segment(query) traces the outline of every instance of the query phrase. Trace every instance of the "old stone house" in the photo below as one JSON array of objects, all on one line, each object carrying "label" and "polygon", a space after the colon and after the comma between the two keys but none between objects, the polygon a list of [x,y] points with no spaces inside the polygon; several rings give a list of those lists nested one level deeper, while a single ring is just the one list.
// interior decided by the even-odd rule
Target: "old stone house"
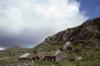
[{"label": "old stone house", "polygon": [[44,56],[42,60],[46,61],[55,62],[59,61],[65,58],[65,56],[64,52],[63,52],[59,50],[57,51],[53,54],[52,55],[48,55]]},{"label": "old stone house", "polygon": [[26,53],[18,58],[19,60],[26,61],[43,61],[56,62],[62,60],[64,58],[65,58],[64,52],[63,52],[59,50],[54,53],[55,54],[49,55],[45,55],[41,56],[37,55],[33,56],[29,53]]},{"label": "old stone house", "polygon": [[40,57],[36,55],[32,56],[30,53],[26,53],[24,54],[18,58],[19,60],[30,61],[36,61],[40,60]]}]

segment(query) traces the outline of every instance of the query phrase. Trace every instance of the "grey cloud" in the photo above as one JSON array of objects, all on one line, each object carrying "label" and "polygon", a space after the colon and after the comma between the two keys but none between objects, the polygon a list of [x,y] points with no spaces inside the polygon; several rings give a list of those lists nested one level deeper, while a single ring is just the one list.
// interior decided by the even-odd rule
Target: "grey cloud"
[{"label": "grey cloud", "polygon": [[[52,33],[49,33],[49,32],[53,32],[53,30],[50,30],[50,29],[49,30],[42,30],[41,29],[36,31],[35,33],[33,30],[27,29],[27,30],[23,30],[23,32],[21,34],[18,34],[18,35],[11,35],[11,34],[7,33],[4,32],[5,30],[4,31],[0,31],[1,33],[0,33],[0,46],[5,48],[9,48],[9,47],[33,47],[40,43],[41,41],[43,41],[47,36],[51,35]],[[3,27],[2,30],[3,30]],[[1,29],[1,28],[0,28]],[[49,30],[50,30],[50,31]],[[2,34],[1,34],[2,33]]]},{"label": "grey cloud", "polygon": [[56,33],[69,27],[73,27],[79,25],[87,19],[87,18],[79,9],[79,4],[76,0],[72,0],[69,2],[70,0],[0,0],[0,47],[6,47],[4,48],[11,47],[32,47],[38,44],[42,41],[47,37]]}]

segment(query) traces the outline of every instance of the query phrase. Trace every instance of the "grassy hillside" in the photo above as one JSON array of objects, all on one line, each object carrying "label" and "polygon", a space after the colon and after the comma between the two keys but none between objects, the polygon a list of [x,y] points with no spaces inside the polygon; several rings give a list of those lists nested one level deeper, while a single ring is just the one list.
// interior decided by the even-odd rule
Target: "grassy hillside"
[{"label": "grassy hillside", "polygon": [[[89,20],[87,21],[81,25],[77,27],[68,29],[60,32],[56,34],[45,39],[44,41],[34,48],[29,49],[23,48],[13,48],[1,51],[0,52],[0,66],[16,66],[18,65],[23,66],[27,65],[25,66],[100,66],[100,62],[99,64],[100,58],[100,18],[96,18],[96,19]],[[24,65],[24,61],[20,61],[19,62],[18,57],[24,54],[25,53],[30,53],[34,55],[36,54],[45,55],[51,54],[57,51],[58,50],[64,49],[63,48],[63,47],[69,40],[71,43],[70,48],[73,48],[70,50],[64,51],[65,53],[66,58],[65,58],[62,60],[58,62],[53,62],[37,61],[33,62],[27,61],[25,61],[26,65],[25,63]],[[81,57],[83,58],[77,61],[73,59],[75,58],[75,57]]]}]

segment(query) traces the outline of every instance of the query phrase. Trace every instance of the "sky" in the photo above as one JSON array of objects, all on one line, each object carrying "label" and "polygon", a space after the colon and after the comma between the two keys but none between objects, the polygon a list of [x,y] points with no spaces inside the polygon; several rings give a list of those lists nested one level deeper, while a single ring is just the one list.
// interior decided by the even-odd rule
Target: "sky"
[{"label": "sky", "polygon": [[81,11],[85,11],[86,15],[87,16],[92,19],[93,18],[100,17],[100,0],[78,0],[76,1],[80,2],[80,9]]},{"label": "sky", "polygon": [[98,16],[100,16],[100,9],[99,0],[0,0],[0,47],[1,49],[5,48],[20,47],[24,47],[29,48],[33,47],[37,45],[41,42],[47,37],[52,35],[60,31],[64,30],[68,28],[74,27],[79,25],[86,21],[86,20],[90,18],[94,18]]}]

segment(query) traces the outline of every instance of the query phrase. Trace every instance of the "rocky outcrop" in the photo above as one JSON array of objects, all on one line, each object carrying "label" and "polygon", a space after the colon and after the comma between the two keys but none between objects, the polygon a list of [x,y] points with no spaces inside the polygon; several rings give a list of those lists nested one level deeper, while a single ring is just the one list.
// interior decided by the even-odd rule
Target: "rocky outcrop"
[{"label": "rocky outcrop", "polygon": [[[49,57],[46,57],[46,59],[53,60],[58,60],[64,58],[63,53],[60,53],[63,52],[65,52],[67,57],[71,58],[69,59],[73,61],[73,60],[76,61],[83,59],[82,55],[83,56],[88,55],[89,51],[93,52],[98,50],[99,52],[100,48],[100,17],[98,18],[89,20],[85,22],[81,25],[73,28],[69,28],[60,32],[59,32],[56,34],[45,39],[45,41],[40,44],[40,45],[36,47],[37,49],[35,49],[39,51],[42,51],[38,49],[39,48],[41,48],[43,53],[44,52],[48,53],[56,50],[60,50],[61,52],[59,53],[59,51],[55,53],[56,55],[57,56],[53,55],[53,58],[51,54]],[[51,57],[53,59],[48,58]]]},{"label": "rocky outcrop", "polygon": [[62,48],[66,50],[67,46],[66,47],[66,43],[70,41],[73,45],[75,43],[78,42],[82,41],[81,42],[88,41],[92,42],[90,41],[96,39],[96,40],[100,40],[100,18],[95,18],[97,19],[92,19],[85,22],[81,25],[77,27],[68,29],[60,32],[54,35],[47,38],[47,41],[45,39],[45,42],[50,42],[49,43],[52,41],[57,42],[55,44],[63,43],[62,44],[65,46]]}]

